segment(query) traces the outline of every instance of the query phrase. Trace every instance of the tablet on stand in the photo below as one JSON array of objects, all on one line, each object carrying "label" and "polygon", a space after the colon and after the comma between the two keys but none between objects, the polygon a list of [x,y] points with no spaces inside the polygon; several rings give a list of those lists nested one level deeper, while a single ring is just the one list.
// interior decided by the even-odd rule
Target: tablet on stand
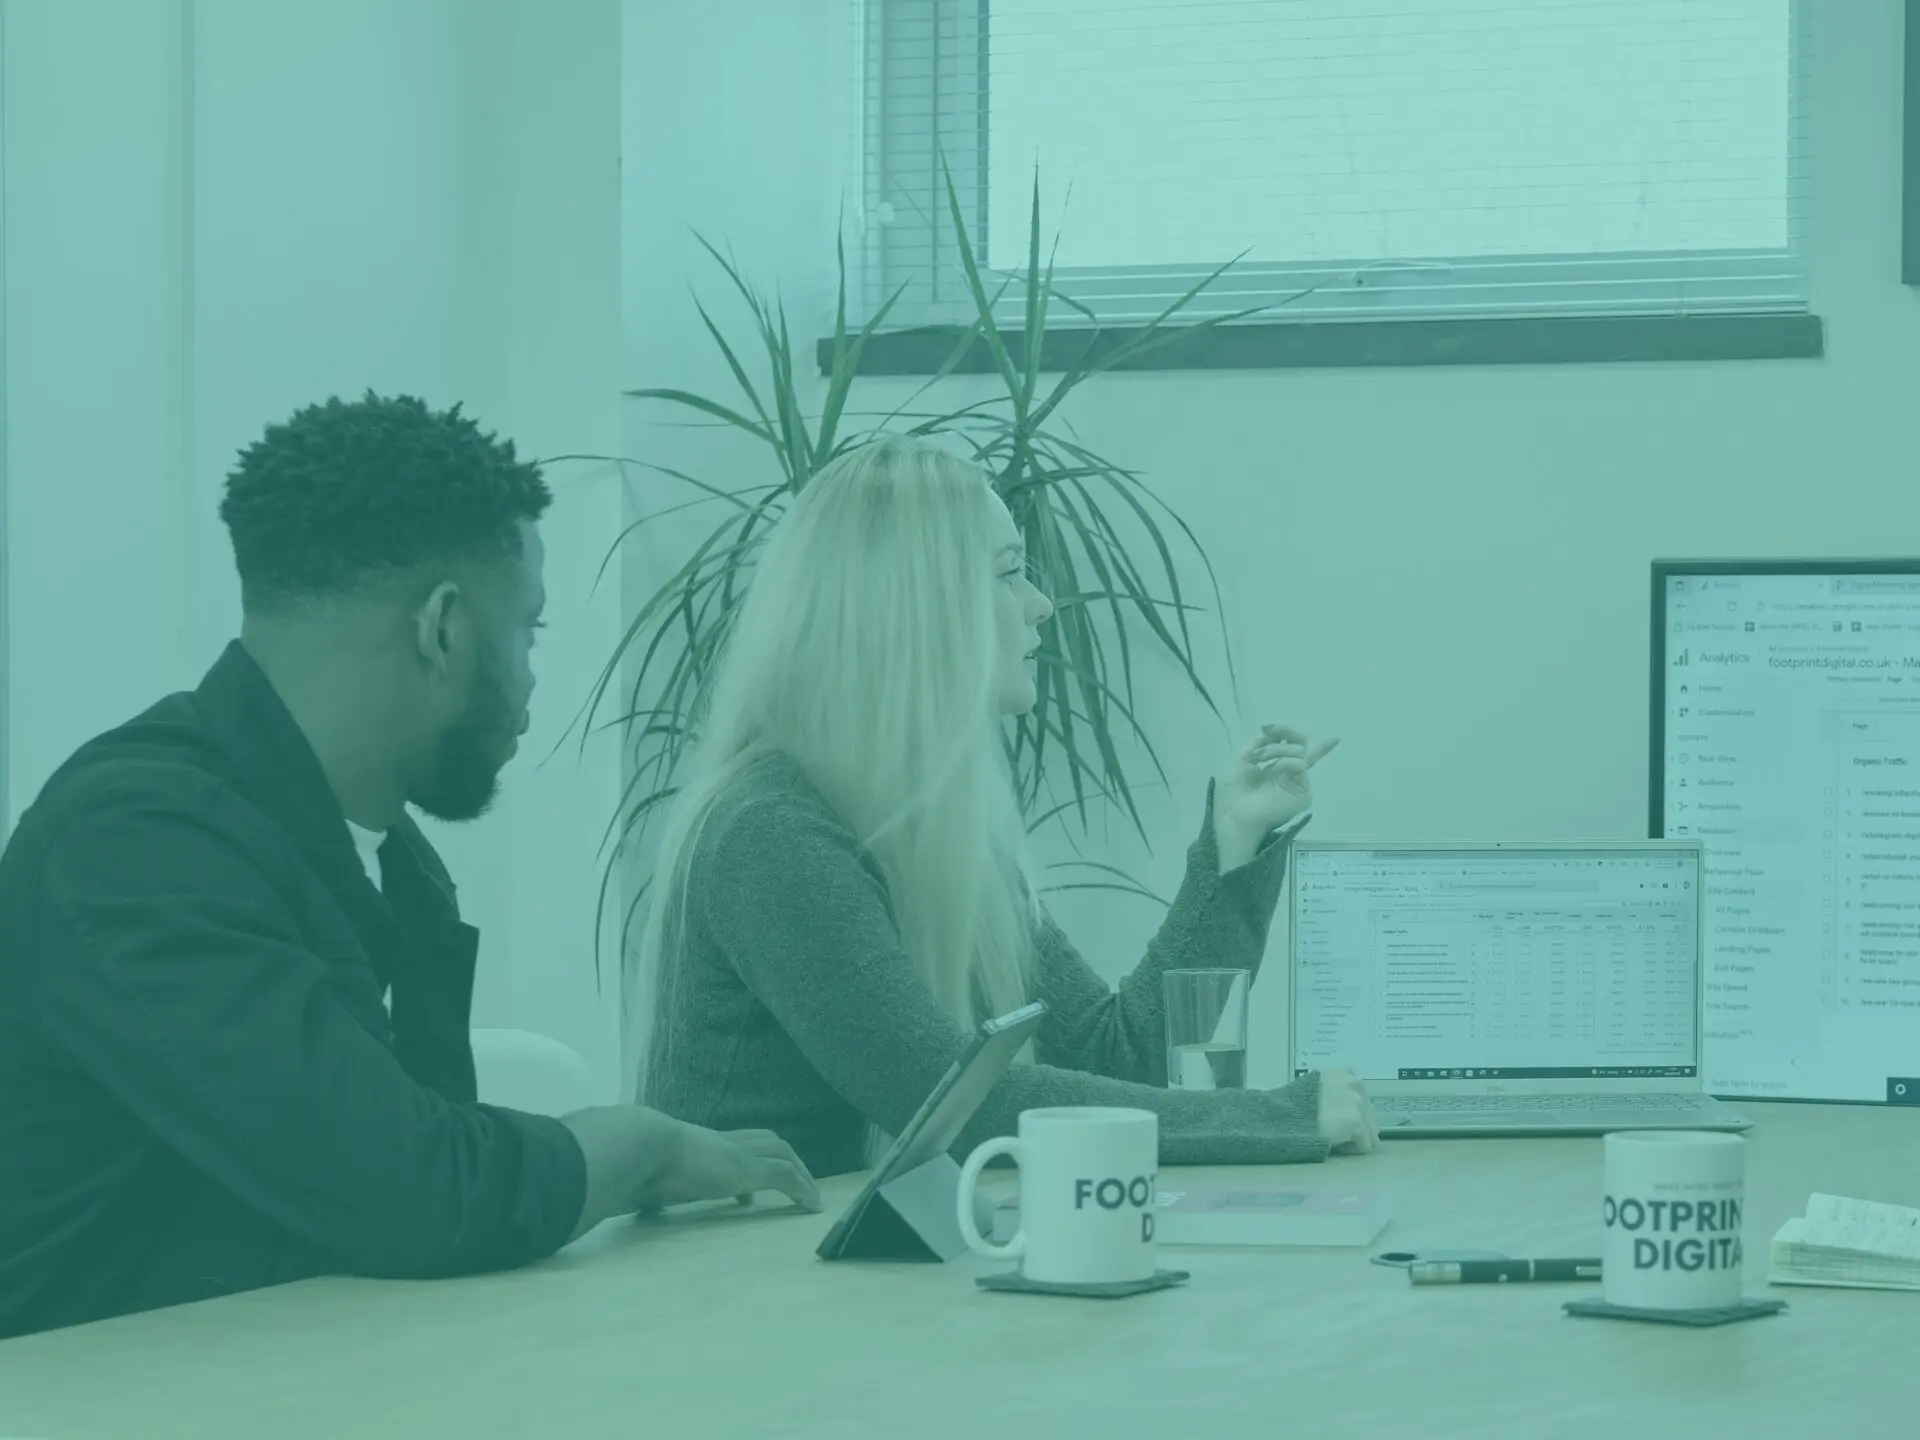
[{"label": "tablet on stand", "polygon": [[857,1197],[831,1229],[816,1253],[823,1259],[873,1258],[949,1261],[967,1249],[956,1214],[960,1167],[949,1154],[960,1134],[1023,1045],[1037,1032],[1048,1009],[1039,1001],[983,1024],[961,1057],[951,1067],[890,1148]]}]

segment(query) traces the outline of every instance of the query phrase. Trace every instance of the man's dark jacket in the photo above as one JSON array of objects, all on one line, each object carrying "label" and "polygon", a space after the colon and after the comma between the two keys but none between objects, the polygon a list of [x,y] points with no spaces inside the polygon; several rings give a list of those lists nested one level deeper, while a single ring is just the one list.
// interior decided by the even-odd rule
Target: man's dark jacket
[{"label": "man's dark jacket", "polygon": [[235,641],[194,692],[178,693],[84,746],[52,777],[0,855],[0,1337],[330,1273],[429,1278],[513,1266],[550,1254],[568,1239],[585,1203],[585,1160],[561,1122],[478,1105],[468,1027],[478,932],[460,922],[448,873],[414,822],[403,819],[381,848],[384,893],[368,879],[320,762],[262,671]]}]

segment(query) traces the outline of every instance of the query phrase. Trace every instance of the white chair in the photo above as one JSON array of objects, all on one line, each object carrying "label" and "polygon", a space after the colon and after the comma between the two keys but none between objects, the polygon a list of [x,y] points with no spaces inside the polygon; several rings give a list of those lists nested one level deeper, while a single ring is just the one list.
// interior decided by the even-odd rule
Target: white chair
[{"label": "white chair", "polygon": [[540,1115],[556,1116],[605,1102],[583,1057],[561,1042],[537,1033],[512,1029],[474,1029],[471,1034],[479,1101]]}]

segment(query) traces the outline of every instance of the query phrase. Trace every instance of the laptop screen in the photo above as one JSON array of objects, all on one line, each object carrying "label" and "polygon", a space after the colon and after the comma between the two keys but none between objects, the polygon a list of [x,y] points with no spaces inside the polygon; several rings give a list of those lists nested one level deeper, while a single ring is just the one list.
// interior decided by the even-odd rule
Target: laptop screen
[{"label": "laptop screen", "polygon": [[1656,843],[1641,847],[1346,847],[1300,844],[1294,856],[1292,1049],[1297,1074],[1344,1064],[1364,1080],[1459,1080],[1698,1076],[1701,851],[1697,845]]}]

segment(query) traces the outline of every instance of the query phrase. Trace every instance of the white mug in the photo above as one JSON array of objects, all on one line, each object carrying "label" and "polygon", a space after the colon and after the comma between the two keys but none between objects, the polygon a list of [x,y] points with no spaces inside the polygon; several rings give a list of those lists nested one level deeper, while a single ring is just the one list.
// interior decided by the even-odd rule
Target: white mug
[{"label": "white mug", "polygon": [[[1024,1277],[1035,1282],[1059,1284],[1115,1283],[1146,1280],[1155,1276],[1154,1220],[1158,1157],[1158,1119],[1154,1112],[1124,1108],[1068,1107],[1023,1111],[1018,1120],[1018,1137],[999,1137],[978,1146],[962,1168],[957,1204],[958,1221],[969,1248],[989,1257],[1019,1261]],[[1020,1229],[1006,1245],[994,1246],[978,1229],[974,1196],[983,1165],[1002,1153],[1013,1157],[1020,1173]]]},{"label": "white mug", "polygon": [[1602,1287],[1605,1302],[1624,1307],[1663,1310],[1708,1309],[1737,1305],[1743,1298],[1742,1212],[1744,1203],[1745,1140],[1735,1133],[1678,1131],[1629,1131],[1608,1133],[1604,1139],[1604,1173]]}]

